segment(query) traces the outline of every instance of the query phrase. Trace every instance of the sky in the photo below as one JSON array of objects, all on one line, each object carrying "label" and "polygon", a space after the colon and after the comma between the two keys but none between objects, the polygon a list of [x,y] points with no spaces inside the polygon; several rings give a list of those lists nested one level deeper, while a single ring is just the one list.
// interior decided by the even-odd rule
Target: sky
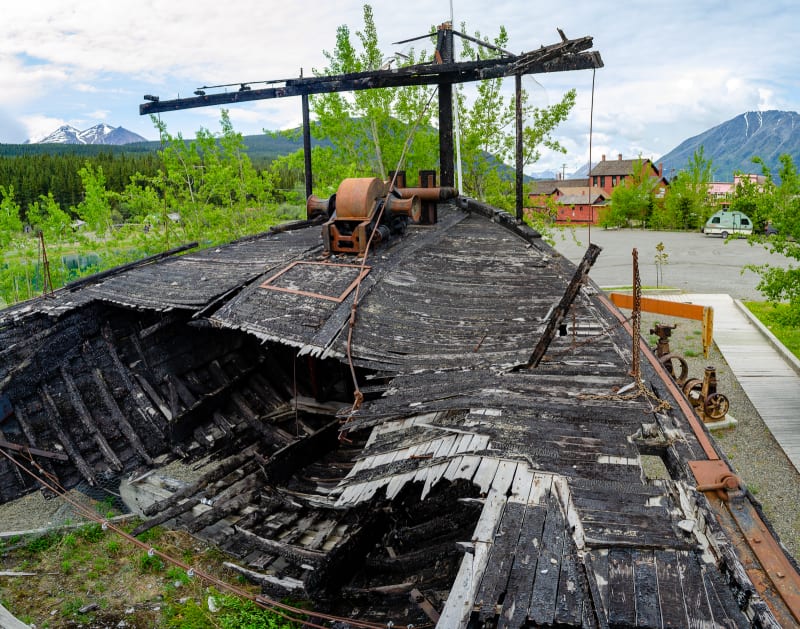
[{"label": "sky", "polygon": [[[568,154],[545,152],[529,172],[551,170],[571,173],[587,163],[590,157],[595,164],[602,155],[658,159],[686,139],[750,110],[800,110],[800,84],[795,43],[800,19],[800,5],[794,0],[745,1],[677,0],[667,3],[633,0],[619,3],[584,0],[413,0],[400,2],[372,2],[380,46],[387,58],[403,48],[392,43],[426,33],[432,26],[453,19],[456,30],[495,37],[503,25],[508,31],[508,49],[517,54],[560,41],[557,27],[571,38],[591,36],[605,66],[594,73],[590,70],[535,75],[523,81],[539,106],[555,104],[570,87],[577,90],[577,105],[555,134]],[[149,117],[138,115],[144,94],[156,94],[163,100],[189,96],[200,86],[295,78],[327,66],[323,51],[334,49],[338,26],[348,25],[354,42],[356,32],[363,28],[363,3],[349,0],[225,0],[113,0],[0,0],[4,24],[0,47],[0,143],[18,143],[43,137],[65,123],[82,130],[100,123],[123,127],[154,141],[158,135]],[[301,123],[300,98],[284,98],[227,107],[235,130],[245,135],[295,127]],[[192,138],[200,127],[219,132],[220,109],[210,107],[161,114],[170,134]]]}]

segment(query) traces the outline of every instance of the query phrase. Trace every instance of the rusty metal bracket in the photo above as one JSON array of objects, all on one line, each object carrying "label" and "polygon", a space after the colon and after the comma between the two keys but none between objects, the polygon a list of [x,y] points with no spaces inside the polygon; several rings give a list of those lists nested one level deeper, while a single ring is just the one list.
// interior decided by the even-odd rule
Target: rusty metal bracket
[{"label": "rusty metal bracket", "polygon": [[732,491],[738,489],[741,483],[739,478],[733,473],[728,465],[723,461],[718,459],[716,460],[701,460],[689,461],[689,465],[696,479],[698,491],[706,492],[711,491],[716,493],[724,501],[728,500],[728,491]]},{"label": "rusty metal bracket", "polygon": [[[372,267],[353,264],[346,264],[325,262],[303,261],[295,261],[260,284],[260,288],[332,301],[337,303],[341,303],[363,279],[370,271]],[[338,295],[329,295],[308,291],[283,287],[274,285],[273,282],[298,265],[313,265],[327,267],[337,267],[359,269],[358,275],[348,287]]]}]

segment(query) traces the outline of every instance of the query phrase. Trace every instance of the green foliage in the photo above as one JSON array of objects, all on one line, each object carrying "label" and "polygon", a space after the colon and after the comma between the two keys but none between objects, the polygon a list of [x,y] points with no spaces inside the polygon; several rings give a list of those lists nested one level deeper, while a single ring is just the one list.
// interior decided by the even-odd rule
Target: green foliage
[{"label": "green foliage", "polygon": [[150,573],[158,573],[165,569],[165,565],[162,559],[156,554],[143,553],[138,557],[137,564],[139,572],[143,574]]},{"label": "green foliage", "polygon": [[106,182],[102,166],[95,167],[88,163],[78,171],[84,188],[84,199],[74,208],[79,217],[87,223],[88,227],[98,235],[102,235],[111,228],[111,205],[109,201],[109,194],[106,189]]},{"label": "green foliage", "polygon": [[656,286],[659,287],[663,281],[663,267],[669,263],[669,255],[666,251],[666,248],[662,241],[656,245],[656,253],[654,257],[654,261],[656,266],[656,277],[657,279]]},{"label": "green foliage", "polygon": [[[360,90],[350,94],[331,93],[312,96],[310,104],[317,122],[312,127],[313,137],[331,142],[328,146],[315,148],[312,158],[316,186],[335,186],[345,177],[376,176],[388,180],[388,173],[399,166],[407,136],[414,126],[418,127],[407,153],[403,168],[410,171],[434,167],[436,135],[431,126],[431,109],[427,107],[433,88],[422,86],[409,86],[404,88]],[[360,50],[352,43],[350,29],[344,24],[337,29],[336,44],[332,52],[322,51],[329,65],[323,69],[314,71],[318,75],[335,75],[379,69],[383,63],[383,56],[378,46],[378,37],[371,6],[365,4],[363,14],[365,28],[355,33],[360,45]],[[402,63],[406,65],[428,60],[425,50],[418,53],[413,50]]]},{"label": "green foliage", "polygon": [[604,213],[600,220],[601,227],[619,227],[635,225],[644,225],[654,211],[657,204],[655,196],[658,180],[651,176],[649,163],[640,156],[634,164],[631,175],[625,178],[624,183],[613,188],[609,210]]},{"label": "green foliage", "polygon": [[[430,107],[434,89],[425,85],[399,88],[364,90],[348,94],[337,93],[312,96],[311,105],[317,121],[312,130],[314,137],[329,140],[330,145],[316,147],[313,152],[314,187],[318,194],[331,194],[345,177],[377,176],[387,180],[389,171],[397,169],[406,170],[408,181],[414,182],[419,169],[437,169],[438,134],[435,128],[435,107]],[[503,79],[491,79],[475,83],[475,98],[467,98],[468,90],[462,86],[455,87],[453,93],[454,110],[460,121],[460,140],[464,193],[511,210],[514,197],[513,182],[500,174],[508,169],[503,164],[513,160],[515,149],[515,101],[503,96]],[[395,61],[392,57],[386,61],[380,50],[371,6],[364,5],[364,30],[355,32],[360,46],[353,45],[349,27],[338,27],[335,49],[331,52],[323,51],[329,65],[315,74],[343,74],[377,69]],[[541,146],[565,152],[553,135],[556,126],[567,118],[575,102],[575,90],[570,90],[557,105],[540,109],[532,105],[529,95],[523,91],[521,98],[524,124],[524,166],[539,159]],[[401,65],[411,65],[431,60],[430,54],[424,50],[411,50]],[[476,59],[479,51],[469,40],[459,39],[461,43],[460,59]],[[501,48],[507,44],[508,35],[502,27],[498,36],[488,43]],[[484,59],[498,54],[495,49],[481,48],[480,55]],[[292,165],[296,173],[301,165],[295,160]],[[289,166],[289,160],[282,160],[281,168]]]},{"label": "green foliage", "polygon": [[15,201],[14,194],[14,188],[12,184],[8,188],[0,184],[0,247],[6,247],[16,238],[20,238],[23,227],[20,217],[20,205]]},{"label": "green foliage", "polygon": [[26,551],[32,554],[42,553],[48,550],[57,544],[60,540],[60,536],[56,533],[52,532],[35,538],[29,541],[26,545]]},{"label": "green foliage", "polygon": [[[457,87],[455,101],[461,126],[460,140],[465,193],[501,207],[513,205],[514,194],[513,187],[505,183],[509,180],[500,176],[499,167],[505,163],[514,163],[516,147],[516,103],[514,98],[506,99],[502,92],[504,79],[493,79],[478,82],[476,88],[477,95],[470,103],[466,97],[466,89],[462,84]],[[542,145],[556,152],[567,153],[552,134],[556,127],[567,118],[575,103],[576,95],[575,89],[568,91],[559,102],[552,106],[541,108],[533,106],[530,95],[522,89],[520,99],[523,122],[523,167],[534,163],[540,158]],[[479,53],[469,40],[461,39],[463,59],[477,59]],[[501,27],[500,33],[492,42],[488,42],[499,48],[505,48],[508,38],[505,28]],[[480,58],[494,57],[499,54],[496,50],[481,47]],[[511,202],[498,200],[510,194]],[[481,39],[480,32],[474,32],[474,38]],[[462,31],[466,31],[466,26],[462,23]]]},{"label": "green foliage", "polygon": [[[767,236],[762,232],[752,235],[751,241],[764,243],[772,253],[778,253],[794,260],[800,260],[800,176],[790,155],[781,155],[779,172],[780,184],[776,183],[770,171],[759,158],[754,158],[755,162],[761,164],[766,180],[757,199],[755,215],[751,217],[756,225],[762,225],[769,220],[777,231],[777,235]],[[787,308],[778,315],[784,324],[800,326],[800,268],[791,264],[785,268],[767,264],[762,266],[750,265],[744,267],[756,271],[760,276],[760,281],[757,287],[771,303],[788,302]]]},{"label": "green foliage", "polygon": [[200,603],[190,598],[181,603],[170,604],[165,611],[165,627],[179,629],[294,629],[299,625],[275,613],[260,607],[251,601],[232,596],[222,595],[211,589],[210,593],[217,602],[219,609],[214,613],[210,612],[205,604]]},{"label": "green foliage", "polygon": [[657,229],[696,229],[703,225],[714,210],[708,198],[708,187],[712,177],[712,159],[705,159],[704,148],[702,145],[687,163],[686,168],[680,171],[670,184],[663,206],[655,205],[650,222],[650,227]]},{"label": "green foliage", "polygon": [[90,543],[95,543],[104,538],[105,534],[100,524],[92,523],[84,526],[77,530],[77,535],[82,539]]}]

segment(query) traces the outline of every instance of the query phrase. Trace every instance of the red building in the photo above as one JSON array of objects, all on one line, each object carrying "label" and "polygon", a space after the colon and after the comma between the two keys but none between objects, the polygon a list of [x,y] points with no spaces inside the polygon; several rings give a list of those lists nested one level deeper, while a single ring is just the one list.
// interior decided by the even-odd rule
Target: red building
[{"label": "red building", "polygon": [[550,215],[557,223],[597,223],[605,206],[609,203],[613,189],[632,176],[637,166],[644,168],[647,175],[657,179],[656,198],[663,198],[668,182],[663,176],[661,163],[657,168],[649,159],[622,159],[621,153],[616,160],[609,160],[603,155],[601,160],[591,171],[588,177],[572,179],[539,180],[533,182],[532,189],[528,196],[530,211]]},{"label": "red building", "polygon": [[607,202],[610,195],[598,187],[590,187],[586,178],[568,180],[542,180],[533,182],[533,191],[528,195],[530,210],[539,213],[543,213],[551,217],[558,223],[597,223],[603,207]]},{"label": "red building", "polygon": [[663,177],[663,164],[656,166],[650,159],[623,159],[620,153],[617,160],[606,160],[606,155],[602,156],[601,160],[590,172],[589,176],[592,186],[601,188],[610,195],[614,188],[623,183],[627,178],[631,177],[639,164],[643,167],[649,176],[658,179],[658,186],[662,191],[656,193],[657,197],[662,196],[668,184],[667,180]]}]

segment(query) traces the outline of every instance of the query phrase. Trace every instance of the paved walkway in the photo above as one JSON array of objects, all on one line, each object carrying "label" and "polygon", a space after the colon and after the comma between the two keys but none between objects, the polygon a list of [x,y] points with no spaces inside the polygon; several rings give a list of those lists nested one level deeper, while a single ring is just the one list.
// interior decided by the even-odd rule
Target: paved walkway
[{"label": "paved walkway", "polygon": [[660,299],[710,306],[714,309],[714,341],[745,392],[796,469],[800,472],[800,362],[777,341],[774,336],[746,311],[743,305],[726,294],[681,294],[659,296]]}]

